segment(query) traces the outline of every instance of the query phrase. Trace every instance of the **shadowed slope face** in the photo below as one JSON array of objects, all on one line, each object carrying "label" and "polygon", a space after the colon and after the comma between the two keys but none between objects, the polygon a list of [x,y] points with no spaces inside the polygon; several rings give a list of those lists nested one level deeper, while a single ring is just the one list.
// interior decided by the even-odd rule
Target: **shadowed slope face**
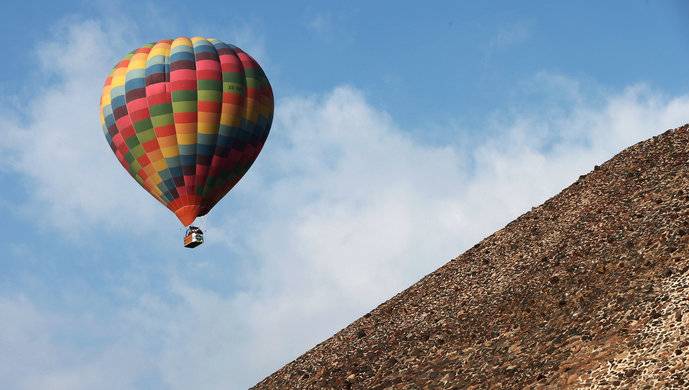
[{"label": "shadowed slope face", "polygon": [[500,385],[509,389],[527,386],[615,386],[633,383],[635,387],[668,385],[689,386],[689,174],[689,126],[685,126],[628,148],[548,201],[524,215],[259,383],[256,388],[417,388],[427,385],[444,388]]}]

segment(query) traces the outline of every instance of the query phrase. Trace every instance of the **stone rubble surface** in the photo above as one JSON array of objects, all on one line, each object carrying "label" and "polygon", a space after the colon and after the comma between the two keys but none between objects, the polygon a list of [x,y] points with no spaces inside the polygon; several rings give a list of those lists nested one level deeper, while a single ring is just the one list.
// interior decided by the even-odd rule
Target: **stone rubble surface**
[{"label": "stone rubble surface", "polygon": [[689,168],[689,124],[629,147],[549,200],[525,214],[257,384],[255,389],[388,389],[635,388],[689,388]]}]

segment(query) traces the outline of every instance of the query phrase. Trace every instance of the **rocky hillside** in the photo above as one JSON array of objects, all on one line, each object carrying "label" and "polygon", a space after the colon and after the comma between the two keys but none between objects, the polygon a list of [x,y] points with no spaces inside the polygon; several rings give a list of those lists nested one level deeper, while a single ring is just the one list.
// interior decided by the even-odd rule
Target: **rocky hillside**
[{"label": "rocky hillside", "polygon": [[548,201],[514,221],[256,385],[257,389],[302,389],[532,388],[571,387],[689,388],[689,180],[689,126],[684,126],[630,147],[580,179]]}]

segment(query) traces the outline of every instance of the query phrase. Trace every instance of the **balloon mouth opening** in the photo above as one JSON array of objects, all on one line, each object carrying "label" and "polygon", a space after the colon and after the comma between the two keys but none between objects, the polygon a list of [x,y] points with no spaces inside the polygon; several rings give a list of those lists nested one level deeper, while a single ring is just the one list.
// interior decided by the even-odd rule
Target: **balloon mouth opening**
[{"label": "balloon mouth opening", "polygon": [[175,214],[183,225],[187,226],[191,225],[198,215],[199,213],[200,205],[187,205],[174,210]]},{"label": "balloon mouth opening", "polygon": [[199,196],[183,196],[167,205],[167,206],[177,217],[182,224],[186,227],[190,226],[196,218],[206,215],[209,210],[208,204]]}]

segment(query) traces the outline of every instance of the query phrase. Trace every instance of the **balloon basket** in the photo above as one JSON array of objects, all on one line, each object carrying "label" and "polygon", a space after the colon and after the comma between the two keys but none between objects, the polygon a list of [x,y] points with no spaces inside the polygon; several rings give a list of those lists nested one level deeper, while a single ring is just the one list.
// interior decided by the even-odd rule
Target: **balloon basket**
[{"label": "balloon basket", "polygon": [[203,232],[197,227],[193,226],[189,226],[185,234],[184,241],[184,247],[189,248],[194,248],[202,244],[204,240],[203,237]]}]

